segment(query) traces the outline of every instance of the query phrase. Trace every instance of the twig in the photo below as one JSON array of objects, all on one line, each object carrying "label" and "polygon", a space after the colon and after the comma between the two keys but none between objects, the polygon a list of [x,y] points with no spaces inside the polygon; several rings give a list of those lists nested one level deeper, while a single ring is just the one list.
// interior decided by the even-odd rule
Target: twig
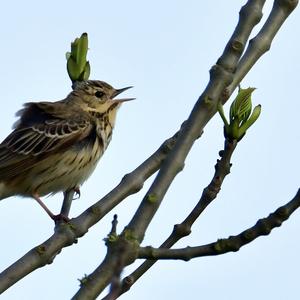
[{"label": "twig", "polygon": [[[137,242],[134,247],[132,241],[127,237],[122,235],[118,236],[113,231],[106,240],[107,252],[105,259],[90,275],[86,276],[84,282],[78,291],[71,300],[80,300],[95,299],[95,295],[98,295],[109,283],[111,287],[109,294],[104,299],[109,300],[115,299],[119,296],[121,289],[121,285],[120,276],[124,266],[133,262],[137,257],[139,248]],[[128,248],[132,252],[128,255]]]},{"label": "twig", "polygon": [[262,55],[266,53],[270,48],[274,38],[277,32],[293,10],[294,10],[298,3],[298,0],[275,0],[271,11],[269,16],[259,32],[254,38],[250,41],[246,51],[242,57],[235,72],[233,80],[229,86],[225,90],[223,102],[225,102],[245,76]]},{"label": "twig", "polygon": [[300,204],[300,188],[294,198],[286,204],[278,208],[275,212],[271,213],[268,217],[258,220],[256,224],[237,235],[224,239],[220,239],[216,242],[205,245],[194,247],[189,247],[178,249],[168,249],[148,247],[140,248],[139,254],[139,258],[154,259],[178,259],[186,261],[198,257],[218,255],[230,252],[235,252],[240,250],[240,248],[261,236],[269,235],[274,228],[281,226],[283,222],[287,220],[295,210],[299,208]]}]

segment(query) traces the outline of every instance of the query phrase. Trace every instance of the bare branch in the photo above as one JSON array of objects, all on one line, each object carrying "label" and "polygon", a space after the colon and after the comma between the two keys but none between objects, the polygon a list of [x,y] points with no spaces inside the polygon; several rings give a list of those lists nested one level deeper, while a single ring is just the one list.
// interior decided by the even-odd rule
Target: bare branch
[{"label": "bare branch", "polygon": [[268,235],[273,229],[282,225],[300,205],[300,188],[294,198],[286,204],[278,208],[275,212],[271,213],[268,217],[258,220],[254,226],[246,230],[235,236],[231,236],[226,239],[220,239],[216,242],[201,246],[195,247],[188,247],[180,249],[168,249],[148,247],[140,248],[139,258],[154,259],[179,259],[187,261],[193,258],[205,256],[208,256],[224,254],[230,252],[235,252],[240,250],[240,248],[256,239],[257,237]]},{"label": "bare branch", "polygon": [[104,298],[109,299],[116,299],[120,295],[121,287],[120,276],[124,266],[128,265],[134,262],[138,255],[139,245],[136,241],[129,236],[123,235],[118,236],[114,235],[108,237],[106,240],[107,250],[108,248],[107,254],[103,262],[89,275],[85,276],[85,280],[78,291],[72,299],[77,300],[95,299],[103,290],[107,286],[111,283],[111,292]]},{"label": "bare branch", "polygon": [[275,0],[271,11],[269,16],[261,29],[257,35],[250,41],[246,51],[242,57],[235,72],[233,80],[229,86],[226,89],[227,98],[230,96],[237,86],[242,80],[249,71],[262,55],[266,53],[270,48],[273,40],[277,32],[293,10],[294,10],[298,3],[298,0]]}]

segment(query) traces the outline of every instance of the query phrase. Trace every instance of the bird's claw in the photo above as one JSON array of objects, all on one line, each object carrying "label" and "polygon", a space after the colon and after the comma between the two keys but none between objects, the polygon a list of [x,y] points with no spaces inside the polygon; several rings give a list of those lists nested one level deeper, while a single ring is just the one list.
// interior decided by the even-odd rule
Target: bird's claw
[{"label": "bird's claw", "polygon": [[75,187],[74,189],[75,195],[76,196],[72,199],[75,200],[79,199],[81,195],[80,188],[78,187]]},{"label": "bird's claw", "polygon": [[61,214],[56,215],[52,215],[51,217],[56,224],[59,222],[64,221],[62,222],[68,223],[70,220],[71,219],[66,216],[60,213]]}]

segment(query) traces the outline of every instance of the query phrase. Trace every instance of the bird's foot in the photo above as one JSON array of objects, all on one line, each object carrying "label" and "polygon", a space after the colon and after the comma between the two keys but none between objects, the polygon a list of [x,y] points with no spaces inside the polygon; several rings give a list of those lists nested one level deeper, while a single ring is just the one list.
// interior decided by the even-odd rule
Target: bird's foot
[{"label": "bird's foot", "polygon": [[57,224],[57,223],[62,221],[66,223],[68,223],[70,220],[71,219],[66,216],[60,213],[60,214],[55,215],[53,214],[50,216],[53,221]]},{"label": "bird's foot", "polygon": [[73,189],[75,193],[75,197],[72,199],[75,200],[79,199],[81,195],[80,189],[78,186]]}]

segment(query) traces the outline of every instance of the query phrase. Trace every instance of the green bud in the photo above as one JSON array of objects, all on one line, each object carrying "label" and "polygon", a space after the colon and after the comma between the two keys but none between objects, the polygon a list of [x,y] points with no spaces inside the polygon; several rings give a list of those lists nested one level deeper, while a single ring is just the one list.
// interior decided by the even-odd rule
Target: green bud
[{"label": "green bud", "polygon": [[76,60],[79,67],[82,71],[84,70],[86,63],[86,59],[88,48],[88,38],[86,33],[83,33],[80,38],[78,42],[77,51],[77,55]]},{"label": "green bud", "polygon": [[243,138],[248,128],[253,125],[253,123],[257,120],[259,116],[261,111],[261,105],[256,106],[251,115],[252,107],[252,103],[251,98],[252,92],[256,89],[250,87],[246,89],[239,88],[238,94],[233,102],[230,107],[230,122],[228,123],[224,113],[223,108],[221,103],[219,103],[218,108],[219,113],[224,123],[224,134],[226,138],[239,141]]},{"label": "green bud", "polygon": [[254,109],[249,119],[240,127],[240,131],[245,133],[248,128],[253,125],[253,124],[258,118],[261,112],[261,105],[257,105]]},{"label": "green bud", "polygon": [[252,108],[251,95],[255,88],[250,88],[244,89],[240,88],[237,96],[231,105],[230,110],[230,122],[234,121],[232,120],[237,120],[238,124],[239,125],[240,125],[246,122],[249,117],[251,113]]},{"label": "green bud", "polygon": [[75,41],[71,43],[71,55],[75,61],[77,61],[77,57],[78,49],[79,38],[77,38],[74,40]]},{"label": "green bud", "polygon": [[71,44],[71,52],[67,52],[66,56],[67,62],[67,69],[69,76],[72,81],[72,82],[77,81],[81,81],[86,80],[89,78],[90,72],[90,66],[89,61],[88,63],[86,59],[88,48],[88,37],[87,33],[83,33],[80,38],[76,38]]},{"label": "green bud", "polygon": [[153,193],[151,193],[147,195],[147,200],[151,203],[155,203],[157,200],[157,195]]},{"label": "green bud", "polygon": [[86,62],[84,69],[82,79],[83,77],[84,82],[86,79],[87,81],[90,75],[90,66],[89,62]]},{"label": "green bud", "polygon": [[80,75],[80,70],[77,65],[75,61],[72,57],[72,56],[68,59],[67,64],[67,69],[69,76],[73,82],[78,80]]}]

